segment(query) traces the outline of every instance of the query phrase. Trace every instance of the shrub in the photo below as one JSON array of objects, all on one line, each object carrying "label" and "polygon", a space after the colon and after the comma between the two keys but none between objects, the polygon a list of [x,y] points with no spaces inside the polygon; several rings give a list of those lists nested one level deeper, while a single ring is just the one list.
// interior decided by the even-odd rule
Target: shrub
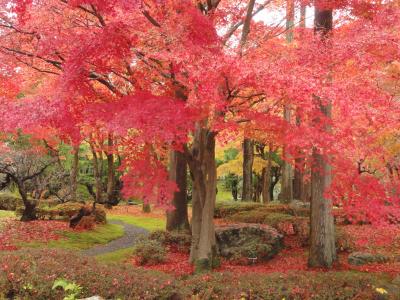
[{"label": "shrub", "polygon": [[22,199],[14,196],[14,195],[6,193],[2,193],[1,195],[0,193],[0,210],[16,211],[14,210],[16,210],[18,206],[22,206],[23,204]]},{"label": "shrub", "polygon": [[278,273],[266,274],[248,273],[244,274],[222,273],[214,273],[206,275],[196,275],[186,280],[183,284],[184,289],[182,291],[184,299],[189,299],[192,295],[196,295],[197,299],[261,299],[270,300],[283,299],[300,300],[309,299],[318,300],[373,299],[377,299],[376,289],[381,288],[388,292],[388,299],[398,299],[398,287],[394,287],[390,285],[389,280],[379,275],[365,273],[347,272],[332,272],[320,273],[296,272],[297,273],[282,274]]},{"label": "shrub", "polygon": [[171,276],[158,272],[145,270],[126,265],[104,265],[89,257],[85,257],[70,251],[50,249],[28,249],[11,252],[1,252],[0,257],[0,299],[44,299],[48,300],[63,299],[65,292],[59,289],[51,290],[56,279],[62,278],[68,282],[73,282],[83,288],[78,296],[82,298],[99,295],[107,299],[172,299],[180,289]]},{"label": "shrub", "polygon": [[137,261],[140,265],[155,264],[161,263],[165,261],[166,257],[166,250],[164,245],[160,242],[156,240],[152,240],[147,238],[145,238],[140,241],[137,244],[134,251]]},{"label": "shrub", "polygon": [[302,222],[308,219],[303,217],[297,217],[288,214],[271,211],[268,207],[264,207],[264,208],[257,210],[246,211],[240,212],[228,217],[228,219],[235,222],[252,223],[265,224],[275,228],[280,232],[284,234],[291,234],[296,233],[301,231],[296,231],[297,224]]},{"label": "shrub", "polygon": [[170,232],[162,230],[157,230],[153,232],[148,236],[148,239],[157,241],[159,242],[165,246],[175,247],[180,251],[188,251],[190,250],[191,240],[191,235],[183,232]]},{"label": "shrub", "polygon": [[218,202],[215,207],[214,214],[215,218],[225,218],[234,214],[244,211],[248,211],[264,207],[264,204],[260,203],[252,202]]}]

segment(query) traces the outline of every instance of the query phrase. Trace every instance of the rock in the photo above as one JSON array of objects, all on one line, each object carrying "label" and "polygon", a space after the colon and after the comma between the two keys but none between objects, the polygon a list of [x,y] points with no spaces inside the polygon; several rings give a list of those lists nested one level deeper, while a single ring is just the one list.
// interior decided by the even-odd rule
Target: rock
[{"label": "rock", "polygon": [[267,225],[255,224],[234,224],[217,227],[216,232],[217,249],[220,256],[235,261],[243,263],[252,263],[269,260],[277,254],[283,247],[283,235],[279,234],[277,230]]},{"label": "rock", "polygon": [[374,254],[363,252],[354,252],[349,255],[348,259],[348,263],[352,265],[358,265],[356,266],[372,263],[384,263],[389,261],[389,257],[386,256],[381,254]]},{"label": "rock", "polygon": [[305,202],[297,200],[294,200],[289,203],[289,207],[296,209],[310,209],[310,202]]}]

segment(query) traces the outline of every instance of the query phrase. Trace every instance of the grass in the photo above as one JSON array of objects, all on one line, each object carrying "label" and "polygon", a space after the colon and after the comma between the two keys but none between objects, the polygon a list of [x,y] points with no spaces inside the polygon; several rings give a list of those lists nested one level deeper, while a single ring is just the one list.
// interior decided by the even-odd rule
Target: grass
[{"label": "grass", "polygon": [[[82,232],[69,232],[67,231],[59,233],[65,238],[51,241],[46,245],[51,248],[56,248],[76,250],[81,250],[88,249],[94,246],[101,244],[106,244],[111,241],[121,237],[125,234],[122,225],[109,224],[98,226],[93,230]],[[41,247],[45,245],[42,243],[34,242],[30,243],[24,244],[24,246],[31,247]]]},{"label": "grass", "polygon": [[147,229],[148,231],[163,230],[165,229],[166,223],[165,219],[157,218],[144,217],[140,216],[120,215],[110,215],[106,218],[109,220],[119,220],[129,224]]},{"label": "grass", "polygon": [[223,184],[224,183],[218,182],[217,187],[218,188],[218,192],[216,195],[216,201],[219,202],[233,201],[233,197],[231,192],[230,190],[225,188]]},{"label": "grass", "polygon": [[134,247],[129,247],[127,248],[122,249],[115,251],[99,255],[96,256],[96,258],[99,262],[108,263],[118,263],[122,262],[134,253]]},{"label": "grass", "polygon": [[0,210],[0,219],[4,218],[15,217],[15,213],[14,211],[10,211]]}]

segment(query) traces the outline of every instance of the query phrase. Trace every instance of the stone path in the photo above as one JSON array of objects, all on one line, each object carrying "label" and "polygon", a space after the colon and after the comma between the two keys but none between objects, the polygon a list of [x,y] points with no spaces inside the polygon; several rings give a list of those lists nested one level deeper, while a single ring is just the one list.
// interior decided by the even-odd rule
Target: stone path
[{"label": "stone path", "polygon": [[122,225],[124,230],[124,235],[120,238],[114,240],[108,243],[103,245],[99,245],[86,250],[83,250],[82,253],[89,256],[94,256],[108,253],[127,248],[134,246],[138,237],[148,234],[148,230],[143,228],[131,225],[119,220],[113,220],[108,222],[112,224]]}]

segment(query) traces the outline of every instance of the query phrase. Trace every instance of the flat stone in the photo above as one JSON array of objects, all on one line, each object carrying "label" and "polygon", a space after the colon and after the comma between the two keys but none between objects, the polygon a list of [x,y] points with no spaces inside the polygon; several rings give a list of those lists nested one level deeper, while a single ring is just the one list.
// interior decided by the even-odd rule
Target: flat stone
[{"label": "flat stone", "polygon": [[389,257],[386,256],[381,254],[375,254],[364,252],[354,252],[349,255],[348,259],[348,263],[352,265],[363,265],[371,263],[385,263],[389,261]]}]

